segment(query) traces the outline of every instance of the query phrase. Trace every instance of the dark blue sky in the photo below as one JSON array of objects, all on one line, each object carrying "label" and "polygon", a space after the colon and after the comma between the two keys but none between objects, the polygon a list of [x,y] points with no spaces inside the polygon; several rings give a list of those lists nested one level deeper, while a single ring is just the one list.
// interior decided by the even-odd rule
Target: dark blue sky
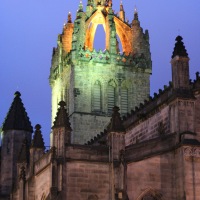
[{"label": "dark blue sky", "polygon": [[[13,99],[16,89],[21,92],[23,101],[33,126],[37,123],[41,124],[46,144],[49,145],[49,136],[51,124],[51,92],[48,80],[51,62],[52,48],[56,45],[57,35],[62,32],[62,27],[67,19],[68,12],[71,11],[74,19],[79,2],[79,0],[11,0],[5,0],[1,2],[0,11],[0,90],[1,94],[0,103],[0,123],[2,124]],[[153,67],[153,73],[151,79],[151,94],[156,92],[171,80],[171,70],[170,61],[175,42],[175,38],[179,33],[182,37],[190,58],[190,71],[191,79],[195,79],[195,72],[200,70],[200,21],[200,2],[197,0],[170,0],[166,1],[156,0],[124,0],[123,2],[127,17],[131,23],[133,17],[134,7],[136,5],[138,9],[140,22],[142,27],[149,30]],[[120,0],[113,0],[113,5],[115,12],[119,11]],[[99,35],[95,40],[102,43],[102,39]],[[98,43],[94,43],[97,49],[101,47]],[[86,5],[86,0],[83,0],[84,9]]]}]

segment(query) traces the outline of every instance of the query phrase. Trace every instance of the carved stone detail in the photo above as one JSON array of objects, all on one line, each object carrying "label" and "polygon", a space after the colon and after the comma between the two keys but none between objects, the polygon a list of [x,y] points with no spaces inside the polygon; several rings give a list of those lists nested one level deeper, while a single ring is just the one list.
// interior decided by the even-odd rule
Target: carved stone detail
[{"label": "carved stone detail", "polygon": [[193,157],[200,158],[200,148],[196,147],[184,147],[183,151],[184,155],[184,157]]}]

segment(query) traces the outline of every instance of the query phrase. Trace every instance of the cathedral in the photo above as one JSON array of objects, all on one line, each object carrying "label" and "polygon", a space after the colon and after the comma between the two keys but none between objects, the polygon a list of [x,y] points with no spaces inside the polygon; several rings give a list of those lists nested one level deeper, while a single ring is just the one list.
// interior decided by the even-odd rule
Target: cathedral
[{"label": "cathedral", "polygon": [[[134,11],[134,17],[131,23],[126,20],[122,1],[119,7],[119,14],[114,13],[111,0],[88,0],[86,10],[84,10],[81,0],[76,15],[76,19],[72,21],[71,13],[68,14],[68,19],[57,39],[57,46],[53,50],[49,80],[52,91],[52,127],[50,135],[50,149],[45,149],[41,127],[38,123],[33,128],[18,90],[15,95],[2,127],[2,141],[0,151],[0,200],[139,200],[195,200],[200,199],[200,79],[199,71],[196,74],[196,79],[192,81],[189,75],[189,57],[181,35],[177,36],[171,58],[172,81],[152,97],[150,95],[150,77],[152,70],[152,65],[148,31],[141,28],[137,10]],[[102,25],[105,32],[105,50],[97,51],[94,47],[94,39],[98,25]],[[119,46],[121,42],[122,53]]]}]

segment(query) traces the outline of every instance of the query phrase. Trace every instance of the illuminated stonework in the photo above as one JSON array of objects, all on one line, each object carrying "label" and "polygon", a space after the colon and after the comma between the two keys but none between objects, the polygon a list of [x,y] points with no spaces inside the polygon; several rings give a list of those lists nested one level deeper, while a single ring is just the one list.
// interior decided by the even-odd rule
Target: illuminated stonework
[{"label": "illuminated stonework", "polygon": [[[88,1],[85,13],[81,2],[79,6],[74,23],[72,23],[71,17],[71,13],[68,14],[68,21],[63,28],[63,33],[58,36],[57,47],[53,51],[52,63],[50,77],[50,82],[52,89],[52,123],[56,114],[58,102],[63,99],[66,103],[72,125],[73,133],[72,139],[74,143],[83,143],[98,133],[107,125],[110,115],[111,108],[115,105],[119,106],[123,115],[148,98],[150,85],[149,80],[151,72],[151,58],[149,46],[149,38],[148,31],[143,32],[138,19],[138,13],[135,11],[133,20],[130,25],[125,19],[125,11],[121,2],[119,15],[114,14],[112,7],[112,1]],[[96,32],[98,25],[102,25],[105,32],[105,50],[96,51],[93,46]],[[116,39],[119,38],[124,52],[122,54],[119,49],[119,41]]]}]

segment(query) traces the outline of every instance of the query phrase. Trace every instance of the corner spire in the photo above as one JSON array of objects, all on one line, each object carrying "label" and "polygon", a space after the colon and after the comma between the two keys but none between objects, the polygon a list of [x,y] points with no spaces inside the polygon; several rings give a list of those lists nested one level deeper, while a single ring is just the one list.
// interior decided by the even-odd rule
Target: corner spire
[{"label": "corner spire", "polygon": [[83,11],[83,5],[82,0],[80,0],[79,6],[79,10],[77,11]]},{"label": "corner spire", "polygon": [[122,0],[121,0],[120,4],[120,8],[119,17],[124,23],[125,20],[125,12],[123,6]]},{"label": "corner spire", "polygon": [[134,12],[134,20],[138,20],[138,11],[136,6],[135,5]]},{"label": "corner spire", "polygon": [[132,22],[132,27],[135,26],[137,27],[141,25],[140,24],[139,20],[137,7],[135,5],[134,12],[134,18]]},{"label": "corner spire", "polygon": [[122,0],[120,2],[120,11],[124,11],[123,4]]},{"label": "corner spire", "polygon": [[32,142],[31,147],[36,148],[45,149],[44,143],[41,131],[41,129],[40,131],[41,127],[38,123],[35,127],[36,130],[35,130]]},{"label": "corner spire", "polygon": [[174,49],[172,56],[172,60],[175,56],[188,57],[188,54],[183,42],[182,41],[183,39],[180,35],[176,37],[176,41]]},{"label": "corner spire", "polygon": [[32,133],[33,131],[33,127],[32,129],[31,123],[25,109],[21,99],[20,97],[21,95],[19,91],[15,92],[15,96],[8,113],[3,124],[2,130],[4,131],[11,130],[22,130],[27,131]]},{"label": "corner spire", "polygon": [[60,108],[59,108],[55,119],[54,124],[52,128],[64,127],[70,130],[71,130],[71,128],[70,124],[69,119],[66,108],[65,109],[66,103],[63,101],[62,100],[59,104]]}]

